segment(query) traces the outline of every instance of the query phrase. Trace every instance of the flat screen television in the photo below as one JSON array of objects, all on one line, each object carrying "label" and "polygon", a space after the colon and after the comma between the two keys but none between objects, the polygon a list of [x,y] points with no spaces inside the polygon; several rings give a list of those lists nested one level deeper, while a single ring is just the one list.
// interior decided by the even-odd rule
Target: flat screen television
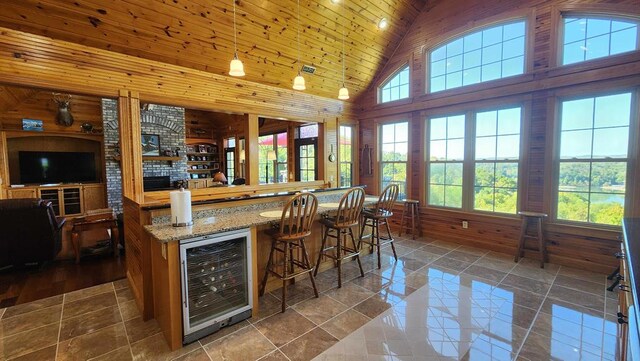
[{"label": "flat screen television", "polygon": [[38,184],[59,183],[82,182],[93,182],[97,181],[95,154],[91,152],[58,152],[36,151],[19,151],[20,183],[25,184]]}]

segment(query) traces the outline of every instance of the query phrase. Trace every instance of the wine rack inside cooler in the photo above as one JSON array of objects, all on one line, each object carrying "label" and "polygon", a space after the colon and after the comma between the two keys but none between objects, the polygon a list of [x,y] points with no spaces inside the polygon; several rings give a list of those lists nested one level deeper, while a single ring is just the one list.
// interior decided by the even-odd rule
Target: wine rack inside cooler
[{"label": "wine rack inside cooler", "polygon": [[184,343],[190,342],[216,331],[221,327],[232,324],[250,316],[252,299],[250,249],[250,233],[245,230],[192,239],[181,242],[181,252],[183,300],[183,317]]}]

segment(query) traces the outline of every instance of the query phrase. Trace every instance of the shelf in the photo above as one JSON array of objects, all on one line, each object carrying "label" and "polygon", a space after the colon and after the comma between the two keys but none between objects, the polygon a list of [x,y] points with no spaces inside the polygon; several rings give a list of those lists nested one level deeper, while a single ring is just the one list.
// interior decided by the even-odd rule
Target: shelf
[{"label": "shelf", "polygon": [[[173,162],[176,161],[180,161],[184,158],[181,157],[163,156],[142,156],[142,161],[165,161],[171,166],[173,166]],[[121,156],[114,156],[113,159],[114,161],[119,162],[121,161]]]},{"label": "shelf", "polygon": [[201,173],[207,173],[212,171],[214,169],[187,169],[188,172]]}]

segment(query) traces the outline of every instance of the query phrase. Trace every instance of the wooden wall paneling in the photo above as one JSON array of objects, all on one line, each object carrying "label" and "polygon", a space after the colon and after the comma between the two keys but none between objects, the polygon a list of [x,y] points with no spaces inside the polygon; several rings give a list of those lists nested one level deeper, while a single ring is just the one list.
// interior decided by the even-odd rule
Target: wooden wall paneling
[{"label": "wooden wall paneling", "polygon": [[[53,92],[49,91],[38,91],[31,89],[25,89],[23,90],[31,95],[25,98],[19,103],[15,104],[0,112],[0,121],[4,130],[22,130],[22,118],[42,120],[44,132],[51,132],[85,134],[80,127],[84,123],[89,123],[96,129],[100,129],[103,127],[102,120],[102,115],[101,98],[89,96],[71,94],[70,108],[70,112],[74,118],[74,124],[68,127],[56,124],[57,106],[53,99]],[[5,86],[4,88],[13,89],[24,89],[14,87]],[[101,135],[96,133],[96,137]]]},{"label": "wooden wall paneling", "polygon": [[36,93],[36,89],[31,89],[18,87],[4,86],[0,86],[0,114],[1,114],[10,109],[11,109],[20,104],[25,100],[29,98]]},{"label": "wooden wall paneling", "polygon": [[408,165],[407,174],[409,181],[407,189],[407,198],[418,200],[420,200],[424,206],[424,203],[422,196],[424,185],[424,168],[423,153],[425,146],[423,145],[424,141],[424,119],[419,112],[414,112],[410,115],[409,122],[409,128]]},{"label": "wooden wall paneling", "polygon": [[6,143],[7,139],[6,136],[6,132],[0,130],[0,199],[6,199],[8,196],[6,189],[9,183],[9,173],[7,149]]}]

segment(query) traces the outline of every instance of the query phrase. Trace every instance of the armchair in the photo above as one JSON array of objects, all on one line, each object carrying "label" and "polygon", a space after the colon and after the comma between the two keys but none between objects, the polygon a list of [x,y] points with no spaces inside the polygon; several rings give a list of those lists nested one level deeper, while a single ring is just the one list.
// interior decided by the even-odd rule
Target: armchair
[{"label": "armchair", "polygon": [[25,263],[40,263],[46,261],[53,260],[60,251],[62,245],[61,230],[66,221],[64,217],[56,217],[51,202],[32,198],[14,199],[0,200],[0,267],[12,265],[21,265]]}]

